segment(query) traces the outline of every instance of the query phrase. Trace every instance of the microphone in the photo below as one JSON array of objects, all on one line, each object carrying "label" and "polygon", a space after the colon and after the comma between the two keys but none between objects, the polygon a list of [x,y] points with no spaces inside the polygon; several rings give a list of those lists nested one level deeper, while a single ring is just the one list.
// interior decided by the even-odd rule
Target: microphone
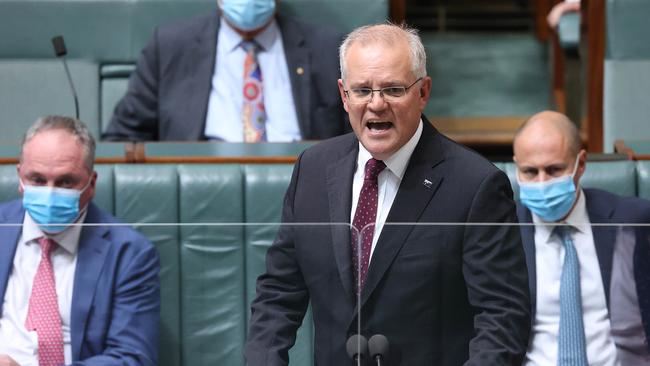
[{"label": "microphone", "polygon": [[56,57],[61,58],[63,63],[64,67],[72,93],[74,100],[76,116],[76,119],[79,119],[79,106],[77,94],[68,68],[65,56],[67,55],[67,51],[63,37],[59,35],[54,37],[51,39],[54,49]]},{"label": "microphone", "polygon": [[380,334],[376,334],[371,337],[368,342],[369,353],[371,357],[376,363],[379,366],[381,366],[381,361],[387,357],[389,352],[389,344],[388,340],[385,336]]},{"label": "microphone", "polygon": [[361,365],[361,361],[368,355],[368,342],[364,336],[355,334],[351,336],[348,340],[346,344],[346,349],[349,356],[351,358],[358,364],[356,365]]}]

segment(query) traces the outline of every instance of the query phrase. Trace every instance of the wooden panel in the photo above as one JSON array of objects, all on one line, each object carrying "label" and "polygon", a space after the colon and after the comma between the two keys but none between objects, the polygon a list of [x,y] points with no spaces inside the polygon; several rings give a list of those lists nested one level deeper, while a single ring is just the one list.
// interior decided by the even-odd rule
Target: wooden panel
[{"label": "wooden panel", "polygon": [[587,38],[587,110],[586,119],[582,124],[587,135],[587,150],[590,152],[603,152],[603,91],[605,47],[605,0],[582,0],[581,8],[583,21],[582,34],[583,39]]},{"label": "wooden panel", "polygon": [[390,17],[391,21],[397,24],[401,24],[405,21],[406,13],[406,0],[390,0]]}]

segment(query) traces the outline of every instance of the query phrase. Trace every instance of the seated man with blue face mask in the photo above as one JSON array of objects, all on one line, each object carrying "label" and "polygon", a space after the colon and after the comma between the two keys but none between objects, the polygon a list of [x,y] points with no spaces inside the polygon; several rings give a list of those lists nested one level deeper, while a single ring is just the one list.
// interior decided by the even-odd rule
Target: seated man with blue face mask
[{"label": "seated man with blue face mask", "polygon": [[160,304],[159,283],[159,261],[157,251],[146,238],[129,227],[117,225],[116,220],[93,204],[97,175],[93,168],[95,152],[95,141],[83,122],[67,117],[48,116],[38,120],[26,133],[17,169],[22,199],[0,204],[0,277],[0,365],[24,365],[58,366],[63,364],[86,365],[157,365]]},{"label": "seated man with blue face mask", "polygon": [[344,35],[329,28],[298,21],[277,13],[275,0],[217,0],[218,11],[158,28],[145,48],[130,79],[127,92],[115,109],[109,125],[102,138],[106,140],[150,141],[155,140],[211,140],[233,142],[283,142],[324,139],[351,131],[338,92],[338,47]]},{"label": "seated man with blue face mask", "polygon": [[[623,197],[601,190],[580,187],[580,180],[586,168],[586,152],[582,149],[579,132],[574,123],[561,113],[546,111],[534,115],[519,128],[514,141],[514,155],[520,192],[517,210],[520,223],[535,223],[521,228],[530,282],[533,322],[531,338],[524,365],[612,365],[627,366],[650,365],[650,352],[647,340],[650,333],[650,249],[648,229],[633,225],[650,223],[650,202],[632,197]],[[632,226],[602,225],[592,224],[628,224]]]}]

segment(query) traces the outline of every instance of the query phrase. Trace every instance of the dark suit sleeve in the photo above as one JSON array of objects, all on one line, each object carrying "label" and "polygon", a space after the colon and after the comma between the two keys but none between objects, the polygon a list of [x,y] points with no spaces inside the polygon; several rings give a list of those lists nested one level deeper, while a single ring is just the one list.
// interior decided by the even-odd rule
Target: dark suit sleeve
[{"label": "dark suit sleeve", "polygon": [[468,220],[472,223],[504,223],[505,225],[495,224],[474,226],[470,225],[465,228],[463,252],[463,272],[468,288],[468,299],[475,312],[474,320],[475,336],[470,342],[470,357],[466,365],[521,365],[528,343],[530,328],[530,303],[528,290],[527,273],[519,228],[509,223],[517,223],[515,207],[512,200],[512,192],[506,176],[501,171],[493,171],[481,183],[473,199]]},{"label": "dark suit sleeve", "polygon": [[282,225],[272,246],[268,250],[266,260],[267,265],[266,272],[257,279],[256,296],[251,306],[252,313],[245,350],[246,364],[250,366],[265,365],[288,365],[288,352],[295,342],[297,330],[301,324],[307,308],[309,299],[307,288],[296,258],[293,237],[294,228],[290,225],[293,220],[293,203],[299,171],[300,158],[295,167],[289,188],[285,196],[282,217]]},{"label": "dark suit sleeve", "polygon": [[155,248],[148,243],[140,247],[146,249],[131,253],[123,253],[122,261],[117,272],[113,298],[104,351],[100,354],[72,364],[74,366],[102,366],[107,365],[144,366],[154,366],[158,364],[158,345],[160,314],[159,256]]},{"label": "dark suit sleeve", "polygon": [[117,141],[143,141],[158,140],[158,122],[159,117],[158,112],[159,60],[159,32],[157,28],[152,38],[143,50],[137,63],[136,69],[131,76],[126,94],[116,106],[108,127],[102,136],[102,140]]}]

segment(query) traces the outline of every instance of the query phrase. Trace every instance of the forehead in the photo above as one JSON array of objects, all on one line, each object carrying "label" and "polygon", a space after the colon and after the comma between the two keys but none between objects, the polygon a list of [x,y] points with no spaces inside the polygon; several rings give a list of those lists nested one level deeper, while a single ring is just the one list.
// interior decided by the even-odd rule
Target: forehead
[{"label": "forehead", "polygon": [[367,43],[357,42],[350,45],[346,57],[347,78],[351,80],[381,80],[386,79],[405,80],[412,76],[409,47],[406,40],[396,39],[391,42],[383,40],[378,40]]},{"label": "forehead", "polygon": [[555,129],[541,128],[533,126],[523,131],[514,143],[514,152],[518,163],[533,166],[545,166],[550,164],[567,163],[572,160],[568,138],[559,131]]},{"label": "forehead", "polygon": [[23,145],[22,158],[22,165],[35,167],[35,166],[55,168],[60,168],[65,167],[70,168],[85,167],[84,161],[85,153],[83,146],[76,137],[66,130],[56,129],[39,132]]}]

